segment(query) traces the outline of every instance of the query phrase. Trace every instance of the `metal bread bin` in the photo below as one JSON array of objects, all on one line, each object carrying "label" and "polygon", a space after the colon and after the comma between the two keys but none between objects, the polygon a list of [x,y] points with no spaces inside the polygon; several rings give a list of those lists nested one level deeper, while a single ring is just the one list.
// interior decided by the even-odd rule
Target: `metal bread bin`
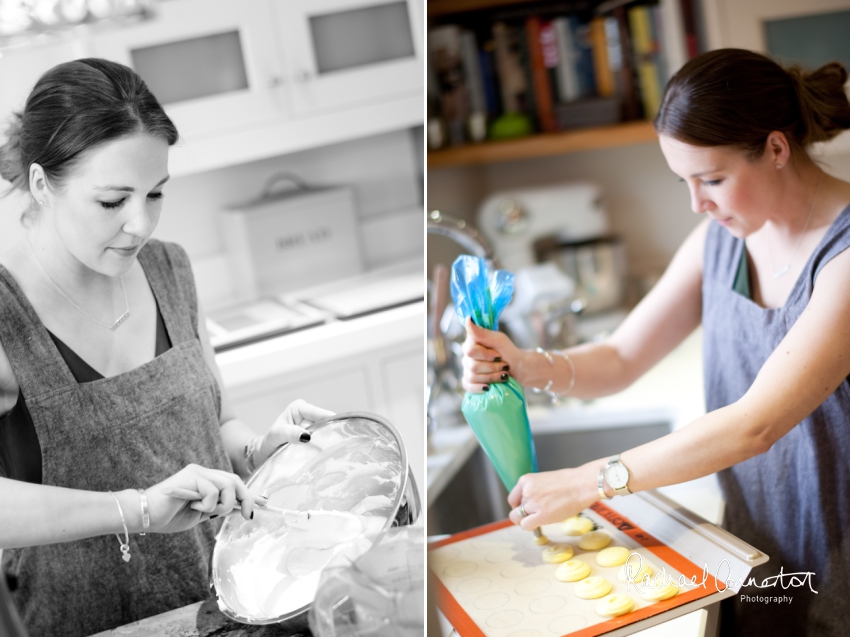
[{"label": "metal bread bin", "polygon": [[351,561],[364,553],[392,527],[411,524],[419,517],[421,507],[402,438],[394,426],[382,417],[367,412],[347,412],[318,422],[308,428],[312,436],[309,443],[284,444],[257,470],[246,484],[252,493],[269,497],[269,506],[298,511],[339,511],[356,516],[362,527],[339,545],[323,528],[301,529],[290,527],[277,515],[260,511],[249,521],[238,515],[228,516],[218,534],[212,560],[211,588],[217,598],[219,608],[230,619],[247,624],[285,623],[293,628],[307,626],[307,614],[313,602],[323,568],[341,553]]},{"label": "metal bread bin", "polygon": [[[359,236],[359,230],[353,190],[347,186],[311,186],[295,175],[283,173],[271,176],[258,198],[219,213],[222,233],[232,268],[234,295],[240,300],[292,291],[361,273],[364,268]],[[280,190],[275,186],[282,181],[292,182],[294,187]]]}]

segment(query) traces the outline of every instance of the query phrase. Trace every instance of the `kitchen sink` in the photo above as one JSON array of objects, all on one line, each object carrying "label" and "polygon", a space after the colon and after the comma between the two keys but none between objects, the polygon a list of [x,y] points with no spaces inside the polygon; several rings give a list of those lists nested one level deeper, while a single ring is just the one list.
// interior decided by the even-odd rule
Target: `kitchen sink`
[{"label": "kitchen sink", "polygon": [[578,466],[593,459],[611,456],[661,437],[672,431],[672,422],[650,422],[644,424],[557,433],[542,433],[534,435],[539,471],[547,471]]},{"label": "kitchen sink", "polygon": [[[540,472],[578,466],[591,460],[610,456],[661,437],[672,431],[672,420],[657,417],[661,414],[644,413],[641,420],[619,419],[615,422],[595,422],[590,426],[578,427],[575,418],[568,428],[555,426],[551,423],[545,423],[539,429],[531,423]],[[507,492],[480,446],[447,484],[428,510],[428,535],[450,534],[506,518],[510,510],[507,501]]]}]

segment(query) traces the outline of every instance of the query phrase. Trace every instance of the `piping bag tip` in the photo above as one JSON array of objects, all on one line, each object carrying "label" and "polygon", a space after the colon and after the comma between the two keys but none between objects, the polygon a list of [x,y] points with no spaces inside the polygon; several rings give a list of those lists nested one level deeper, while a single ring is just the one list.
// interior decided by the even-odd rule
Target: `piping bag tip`
[{"label": "piping bag tip", "polygon": [[539,526],[532,531],[535,537],[535,543],[539,545],[544,545],[549,543],[548,537],[544,535]]}]

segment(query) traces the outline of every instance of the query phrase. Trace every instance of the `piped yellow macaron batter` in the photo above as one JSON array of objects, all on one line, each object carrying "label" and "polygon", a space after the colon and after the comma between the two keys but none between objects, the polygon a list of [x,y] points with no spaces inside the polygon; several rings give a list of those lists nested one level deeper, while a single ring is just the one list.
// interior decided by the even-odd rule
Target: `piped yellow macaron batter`
[{"label": "piped yellow macaron batter", "polygon": [[574,550],[570,544],[554,544],[549,546],[548,546],[543,550],[542,557],[543,561],[549,563],[559,563],[569,561],[574,555]]},{"label": "piped yellow macaron batter", "polygon": [[575,559],[571,559],[561,564],[557,569],[554,576],[560,581],[567,582],[573,582],[582,580],[589,576],[591,572],[590,565],[581,560]]},{"label": "piped yellow macaron batter", "polygon": [[577,596],[583,599],[594,599],[602,597],[610,593],[613,587],[611,583],[605,578],[597,576],[592,576],[580,581],[576,586],[574,591]]},{"label": "piped yellow macaron batter", "polygon": [[613,594],[603,599],[597,604],[596,609],[597,614],[606,617],[613,617],[622,615],[632,611],[635,607],[635,603],[633,599],[627,595],[623,594]]},{"label": "piped yellow macaron batter", "polygon": [[566,535],[578,536],[593,530],[595,525],[593,521],[585,517],[579,515],[568,518],[562,523],[563,531]]},{"label": "piped yellow macaron batter", "polygon": [[631,552],[630,550],[624,547],[615,546],[602,549],[596,556],[596,561],[600,566],[607,567],[612,567],[619,566],[625,563]]},{"label": "piped yellow macaron batter", "polygon": [[612,542],[612,538],[607,532],[599,530],[600,531],[591,531],[583,534],[578,543],[579,548],[590,551],[602,549]]}]

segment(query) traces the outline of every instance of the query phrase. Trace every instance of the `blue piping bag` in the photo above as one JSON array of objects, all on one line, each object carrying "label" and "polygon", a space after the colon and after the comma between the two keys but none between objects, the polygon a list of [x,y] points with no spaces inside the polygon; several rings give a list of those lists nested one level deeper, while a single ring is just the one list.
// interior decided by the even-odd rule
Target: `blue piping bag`
[{"label": "blue piping bag", "polygon": [[[489,391],[479,394],[467,393],[462,403],[462,412],[509,493],[521,476],[538,470],[536,454],[530,428],[523,388],[510,376],[507,382],[490,384]],[[511,300],[514,289],[514,275],[505,271],[492,271],[485,259],[462,254],[452,265],[451,291],[456,311],[463,325],[470,315],[477,326],[493,330],[498,330],[498,317]]]}]

